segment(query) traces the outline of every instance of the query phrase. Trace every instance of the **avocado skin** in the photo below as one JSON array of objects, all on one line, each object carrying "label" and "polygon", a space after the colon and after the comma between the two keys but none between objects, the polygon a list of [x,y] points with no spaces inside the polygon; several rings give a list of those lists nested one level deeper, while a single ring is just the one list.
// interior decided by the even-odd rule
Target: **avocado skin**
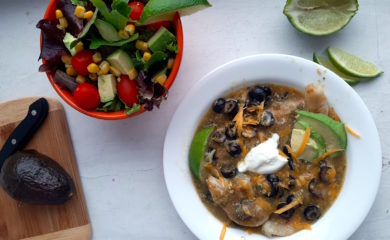
[{"label": "avocado skin", "polygon": [[72,179],[60,165],[49,157],[42,154],[34,150],[26,150],[22,151],[19,151],[7,158],[1,170],[0,177],[0,183],[4,190],[13,198],[18,201],[32,204],[47,205],[57,205],[65,203],[69,199],[71,198],[74,192],[74,184]]}]

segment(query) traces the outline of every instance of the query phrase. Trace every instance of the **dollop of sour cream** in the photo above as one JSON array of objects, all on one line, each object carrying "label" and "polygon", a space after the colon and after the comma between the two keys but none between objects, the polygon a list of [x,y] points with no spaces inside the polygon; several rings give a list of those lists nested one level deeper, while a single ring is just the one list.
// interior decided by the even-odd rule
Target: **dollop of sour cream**
[{"label": "dollop of sour cream", "polygon": [[288,160],[280,155],[278,150],[279,134],[273,134],[271,138],[262,143],[261,143],[254,147],[248,152],[243,161],[240,161],[237,166],[238,172],[244,172],[248,171],[255,172],[261,174],[268,174],[273,173],[277,171],[283,167],[288,161]]}]

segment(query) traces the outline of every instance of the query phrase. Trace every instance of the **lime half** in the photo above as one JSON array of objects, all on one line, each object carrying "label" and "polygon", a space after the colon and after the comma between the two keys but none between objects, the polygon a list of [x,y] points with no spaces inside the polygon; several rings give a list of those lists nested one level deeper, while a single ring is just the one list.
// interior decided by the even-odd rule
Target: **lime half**
[{"label": "lime half", "polygon": [[199,179],[200,177],[200,166],[203,160],[203,159],[210,134],[214,131],[214,126],[204,128],[199,131],[194,137],[190,147],[189,155],[189,159],[190,167],[194,175]]},{"label": "lime half", "polygon": [[337,48],[328,48],[328,55],[331,61],[338,69],[346,74],[357,77],[366,78],[372,78],[377,76],[383,73],[375,64],[364,60],[356,56]]},{"label": "lime half", "polygon": [[319,56],[315,53],[313,53],[313,61],[327,68],[336,74],[340,77],[350,85],[355,85],[359,83],[360,81],[360,79],[345,74],[336,68],[327,58],[320,56]]},{"label": "lime half", "polygon": [[284,10],[284,13],[288,18],[291,24],[298,30],[304,33],[317,36],[329,35],[340,30],[345,27],[356,13],[358,9],[358,4],[357,0],[287,0]]}]

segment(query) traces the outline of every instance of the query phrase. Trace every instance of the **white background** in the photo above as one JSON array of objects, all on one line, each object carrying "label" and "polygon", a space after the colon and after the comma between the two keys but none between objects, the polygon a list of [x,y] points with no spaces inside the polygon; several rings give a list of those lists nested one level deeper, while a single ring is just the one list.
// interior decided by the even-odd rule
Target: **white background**
[{"label": "white background", "polygon": [[[172,115],[182,99],[191,87],[204,75],[216,67],[236,58],[259,53],[285,53],[311,59],[313,51],[322,52],[329,46],[342,48],[377,63],[386,72],[383,76],[373,81],[354,87],[365,102],[374,118],[381,138],[383,155],[383,166],[381,184],[376,200],[368,216],[351,239],[390,239],[390,105],[390,84],[387,77],[390,72],[390,0],[361,0],[358,13],[344,30],[331,36],[318,38],[304,35],[296,31],[289,23],[282,13],[284,1],[268,0],[213,0],[213,7],[191,16],[182,18],[184,31],[184,54],[180,70],[175,82],[169,93],[169,98],[160,109],[142,115],[136,118],[119,121],[101,121],[84,116],[64,104],[70,128],[93,229],[93,239],[195,239],[195,237],[179,218],[170,200],[164,183],[162,167],[162,153],[165,133]],[[39,33],[35,26],[44,13],[49,0],[13,1],[0,0],[0,102],[27,96],[50,96],[59,99],[43,73],[38,73]],[[356,202],[365,191],[357,193]]]}]

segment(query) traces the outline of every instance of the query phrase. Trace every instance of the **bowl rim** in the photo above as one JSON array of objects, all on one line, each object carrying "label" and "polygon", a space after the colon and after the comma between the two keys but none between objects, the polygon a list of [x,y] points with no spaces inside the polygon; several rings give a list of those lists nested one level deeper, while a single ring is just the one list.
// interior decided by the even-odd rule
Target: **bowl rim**
[{"label": "bowl rim", "polygon": [[[348,222],[342,222],[343,227],[334,232],[324,232],[324,228],[328,227],[329,219],[343,211],[339,203],[351,194],[350,186],[355,184],[348,179],[352,177],[356,178],[356,167],[360,165],[358,157],[351,151],[351,147],[347,149],[347,168],[343,185],[338,197],[324,215],[313,226],[313,231],[300,231],[282,239],[307,239],[307,232],[317,234],[316,239],[346,239],[356,230],[366,217],[374,201],[378,191],[380,181],[382,162],[381,146],[378,133],[373,119],[364,102],[354,90],[337,75],[322,66],[303,58],[281,54],[260,54],[240,58],[221,65],[207,74],[192,87],[181,102],[173,116],[165,137],[163,156],[164,177],[169,195],[174,206],[181,219],[199,239],[214,239],[219,236],[211,228],[217,226],[222,227],[222,223],[209,213],[207,209],[203,204],[204,212],[197,212],[200,210],[197,205],[201,198],[196,194],[198,200],[191,200],[191,208],[186,208],[183,204],[181,196],[186,195],[186,199],[192,199],[194,188],[192,181],[189,188],[187,179],[175,179],[174,174],[179,175],[185,178],[192,177],[188,164],[188,149],[198,123],[209,107],[202,110],[192,109],[193,114],[186,114],[186,118],[196,117],[197,121],[188,119],[181,127],[178,121],[185,120],[183,116],[191,101],[200,101],[194,97],[208,85],[209,89],[215,87],[208,84],[214,79],[221,78],[221,72],[227,72],[232,73],[232,69],[243,63],[256,62],[278,61],[296,63],[298,67],[296,72],[304,72],[305,68],[311,70],[313,77],[320,72],[326,73],[327,79],[333,86],[332,90],[347,92],[348,97],[342,96],[345,100],[356,104],[359,108],[353,111],[364,111],[363,120],[359,119],[357,121],[366,121],[367,129],[358,129],[365,133],[370,130],[370,134],[358,140],[348,136],[348,144],[354,144],[358,141],[369,139],[372,143],[370,150],[373,155],[370,161],[371,165],[369,183],[363,186],[368,186],[363,202],[359,202],[359,211],[353,211],[354,217],[348,218]],[[235,239],[240,236],[244,236],[248,239],[268,239],[264,236],[256,234],[248,235],[244,231],[236,229],[229,229],[226,234],[225,239]],[[214,99],[235,88],[223,86],[221,90],[213,95]],[[197,214],[205,214],[203,221],[194,222]],[[300,82],[295,79],[293,83],[284,85],[299,88],[294,82]],[[243,84],[237,79],[236,86],[245,86],[248,81]],[[179,136],[188,134],[184,128],[188,128],[191,135],[184,137]],[[195,215],[188,216],[188,211],[197,211]],[[334,108],[333,99],[327,99]],[[206,231],[212,232],[214,236],[206,235]],[[204,228],[200,228],[200,224],[207,224]],[[196,127],[189,122],[195,121]],[[348,208],[353,206],[347,206],[344,200],[343,204]],[[336,204],[339,211],[335,213]],[[196,102],[198,106],[204,103]],[[231,234],[236,238],[230,238]],[[240,69],[241,73],[246,71]],[[240,78],[245,80],[246,76]],[[219,221],[220,225],[214,223]],[[336,85],[340,89],[335,89]]]},{"label": "bowl rim", "polygon": [[[54,74],[51,72],[45,72],[48,78],[50,83],[59,96],[69,105],[73,108],[79,112],[91,117],[98,119],[107,120],[117,120],[129,118],[137,116],[145,112],[146,111],[142,105],[141,110],[133,114],[127,115],[124,110],[113,112],[107,112],[91,110],[87,110],[83,109],[76,104],[70,92],[65,89],[62,89],[59,85],[54,82]],[[182,58],[183,54],[183,31],[181,19],[179,12],[176,12],[174,16],[173,22],[173,26],[176,31],[178,50],[173,64],[172,69],[164,85],[168,90],[169,90],[175,80],[177,75],[180,68]],[[56,0],[50,0],[45,12],[43,19],[51,19],[55,18]],[[40,50],[42,47],[42,33],[40,33]],[[43,58],[42,63],[46,62]]]}]

